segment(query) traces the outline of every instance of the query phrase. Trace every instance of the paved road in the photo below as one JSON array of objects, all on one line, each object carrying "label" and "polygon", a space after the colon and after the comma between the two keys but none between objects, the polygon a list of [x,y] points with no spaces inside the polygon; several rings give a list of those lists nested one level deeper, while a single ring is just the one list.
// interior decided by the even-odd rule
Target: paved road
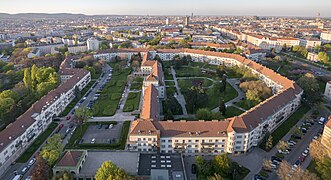
[{"label": "paved road", "polygon": [[[298,57],[291,58],[292,56],[290,54],[286,53],[283,53],[287,55],[293,60],[292,63],[295,64],[300,65],[308,67],[313,71],[315,72],[319,72],[320,73],[316,75],[320,75],[323,76],[325,75],[330,76],[331,72],[325,69],[322,65],[315,63],[312,62],[302,58]],[[313,63],[315,65],[313,65],[309,63]],[[296,60],[299,59],[301,60]],[[302,62],[303,61],[305,62]]]},{"label": "paved road", "polygon": [[[250,169],[250,173],[244,178],[248,180],[249,180],[253,178],[256,173],[257,175],[262,168],[262,164],[264,159],[271,159],[271,156],[275,155],[277,151],[276,146],[275,146],[271,151],[267,152],[257,147],[250,152],[245,155],[233,156],[231,156],[232,159],[242,165]],[[295,162],[298,157],[298,154],[301,154],[307,146],[305,146],[307,142],[310,142],[311,140],[316,134],[315,132],[319,130],[320,128],[317,124],[316,122],[315,125],[309,129],[307,133],[303,138],[302,140],[298,142],[298,143],[291,152],[290,154],[285,157],[285,160],[289,160],[292,164]],[[303,118],[281,139],[285,141],[289,140],[292,133],[293,129],[302,124],[304,118]],[[275,179],[277,178],[275,173],[271,173],[269,179]],[[307,113],[307,116],[311,114],[312,110]],[[291,162],[294,161],[293,163]]]},{"label": "paved road", "polygon": [[177,79],[175,70],[174,69],[172,65],[171,67],[171,73],[172,73],[175,84],[176,90],[177,90],[177,94],[174,95],[174,96],[177,100],[181,106],[182,107],[183,115],[188,115],[186,107],[186,103],[185,99],[180,90],[180,87],[179,87]]}]

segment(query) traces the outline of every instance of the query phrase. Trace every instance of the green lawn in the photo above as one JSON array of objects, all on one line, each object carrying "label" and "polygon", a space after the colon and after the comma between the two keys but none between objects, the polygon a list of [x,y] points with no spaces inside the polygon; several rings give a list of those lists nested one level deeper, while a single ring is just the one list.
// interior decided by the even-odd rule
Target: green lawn
[{"label": "green lawn", "polygon": [[175,86],[175,82],[173,81],[165,81],[165,85],[168,86],[174,87]]},{"label": "green lawn", "polygon": [[16,162],[19,163],[24,163],[28,161],[31,157],[43,143],[55,129],[56,128],[58,124],[54,122],[52,122],[44,132],[37,137],[34,141],[22,155],[18,158]]},{"label": "green lawn", "polygon": [[131,112],[135,110],[138,110],[139,108],[139,104],[140,100],[141,92],[136,93],[130,92],[128,95],[126,102],[123,109],[123,112]]},{"label": "green lawn", "polygon": [[[66,116],[75,106],[79,101],[81,99],[77,99],[75,98],[65,109],[60,115],[60,117]],[[96,79],[92,79],[94,80],[91,80],[87,86],[81,91],[81,95],[84,96],[86,93],[96,81]]]},{"label": "green lawn", "polygon": [[110,82],[107,83],[105,87],[101,93],[99,98],[93,106],[93,112],[94,116],[113,116],[116,112],[119,102],[121,98],[121,94],[123,93],[125,86],[127,82],[127,76],[130,74],[131,70],[129,69],[122,69],[122,72],[113,72]]},{"label": "green lawn", "polygon": [[[125,121],[123,124],[121,134],[118,142],[117,143],[107,144],[93,144],[87,143],[79,144],[79,142],[82,138],[87,129],[90,125],[94,125],[99,124],[97,123],[87,123],[77,128],[72,136],[69,141],[69,142],[65,148],[66,149],[105,149],[122,150],[125,148],[126,142],[127,137],[131,121]],[[117,124],[116,120],[111,122],[99,122],[99,123],[104,124],[112,124],[116,125]]]},{"label": "green lawn", "polygon": [[256,104],[250,101],[245,98],[245,99],[236,103],[235,104],[240,107],[246,110],[248,110],[256,105]]},{"label": "green lawn", "polygon": [[[279,126],[271,135],[273,138],[273,146],[277,144],[290,130],[310,109],[310,107],[305,105],[302,105],[299,109],[295,111],[292,115]],[[260,148],[266,150],[266,144],[265,146],[266,140],[266,138],[264,138],[264,139],[260,145]]]},{"label": "green lawn", "polygon": [[238,116],[244,112],[235,107],[231,106],[229,106],[228,108],[227,106],[225,118],[229,118],[231,117]]},{"label": "green lawn", "polygon": [[194,82],[197,83],[201,82],[202,83],[202,87],[204,88],[209,87],[213,85],[213,81],[210,80],[206,78],[196,78],[192,79],[180,79],[179,78],[178,83],[181,88],[187,89],[191,87],[192,87],[192,86]]},{"label": "green lawn", "polygon": [[138,77],[134,79],[131,83],[130,91],[131,90],[142,90],[143,80],[145,80],[141,77]]}]

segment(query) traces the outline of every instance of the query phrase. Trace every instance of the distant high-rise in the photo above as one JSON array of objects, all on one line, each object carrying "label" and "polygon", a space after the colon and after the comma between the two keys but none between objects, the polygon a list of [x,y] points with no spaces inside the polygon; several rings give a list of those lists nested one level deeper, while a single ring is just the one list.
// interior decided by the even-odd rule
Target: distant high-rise
[{"label": "distant high-rise", "polygon": [[184,22],[184,26],[189,26],[189,16],[185,16],[183,20]]},{"label": "distant high-rise", "polygon": [[166,21],[166,25],[169,25],[170,23],[170,18],[167,18]]},{"label": "distant high-rise", "polygon": [[87,46],[89,51],[94,51],[99,50],[99,41],[97,39],[93,38],[89,38],[87,41]]},{"label": "distant high-rise", "polygon": [[192,12],[191,17],[192,20],[194,15],[194,14]]}]

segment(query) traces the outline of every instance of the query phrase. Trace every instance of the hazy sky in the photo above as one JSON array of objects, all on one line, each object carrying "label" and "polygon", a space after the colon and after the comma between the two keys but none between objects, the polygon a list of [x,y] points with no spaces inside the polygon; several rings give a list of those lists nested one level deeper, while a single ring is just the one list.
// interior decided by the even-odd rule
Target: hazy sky
[{"label": "hazy sky", "polygon": [[69,13],[100,14],[143,15],[149,14],[152,15],[189,15],[192,13],[200,15],[264,15],[297,16],[316,16],[317,12],[321,12],[321,16],[327,17],[331,17],[331,0],[0,0],[0,12],[11,13],[33,12],[37,13],[41,12],[46,13],[55,13],[64,12]]}]

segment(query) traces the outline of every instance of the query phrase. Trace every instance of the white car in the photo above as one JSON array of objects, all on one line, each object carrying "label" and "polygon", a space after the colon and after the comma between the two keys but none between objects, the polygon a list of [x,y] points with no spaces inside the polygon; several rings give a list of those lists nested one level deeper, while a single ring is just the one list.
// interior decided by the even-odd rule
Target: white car
[{"label": "white car", "polygon": [[279,153],[284,154],[288,154],[291,153],[287,150],[284,151],[278,150]]},{"label": "white car", "polygon": [[21,172],[22,172],[23,176],[28,170],[28,167],[24,167]]},{"label": "white car", "polygon": [[28,165],[31,166],[35,163],[36,159],[34,158],[33,158],[29,161]]},{"label": "white car", "polygon": [[95,144],[95,139],[94,137],[91,141],[91,144]]},{"label": "white car", "polygon": [[306,157],[307,157],[309,152],[310,151],[306,150],[301,154]]},{"label": "white car", "polygon": [[113,124],[110,124],[109,127],[109,129],[113,128]]}]

